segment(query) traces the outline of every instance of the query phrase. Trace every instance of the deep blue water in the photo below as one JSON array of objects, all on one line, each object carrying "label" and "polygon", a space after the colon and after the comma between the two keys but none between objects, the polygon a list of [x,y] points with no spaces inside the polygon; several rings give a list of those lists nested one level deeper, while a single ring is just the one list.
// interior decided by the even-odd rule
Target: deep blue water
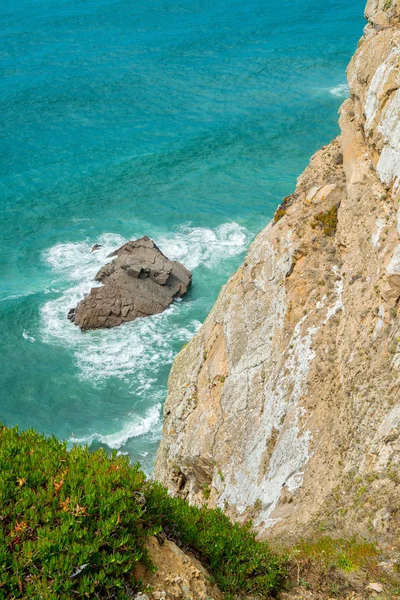
[{"label": "deep blue water", "polygon": [[[251,239],[268,222],[281,198],[290,192],[312,153],[338,133],[337,110],[346,94],[345,69],[362,32],[364,0],[294,0],[287,2],[272,0],[0,0],[0,215],[0,329],[1,333],[0,420],[9,425],[31,426],[64,439],[82,440],[127,452],[150,471],[160,435],[160,409],[166,394],[167,375],[175,353],[195,332],[211,308],[221,286],[240,263]],[[109,251],[127,239],[149,234],[169,257],[180,260],[194,271],[194,285],[188,297],[163,314],[109,331],[82,333],[66,319],[67,310],[89,290],[93,276]],[[90,254],[92,243],[105,244],[100,253]]]}]

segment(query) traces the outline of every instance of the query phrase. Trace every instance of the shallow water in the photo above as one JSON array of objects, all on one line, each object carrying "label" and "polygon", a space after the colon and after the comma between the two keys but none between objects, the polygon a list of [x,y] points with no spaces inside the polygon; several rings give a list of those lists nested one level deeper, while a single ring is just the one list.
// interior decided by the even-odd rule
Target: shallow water
[{"label": "shallow water", "polygon": [[[293,1],[289,3],[274,1],[142,0],[138,2],[123,0],[0,0],[1,37],[0,54],[0,117],[1,134],[0,173],[1,247],[0,320],[2,347],[0,420],[9,425],[29,426],[67,440],[79,440],[128,453],[150,472],[161,431],[161,412],[172,358],[198,329],[215,300],[221,286],[240,263],[251,239],[268,222],[281,198],[290,192],[312,153],[338,133],[337,110],[346,95],[345,68],[362,33],[364,0]],[[169,258],[180,260],[193,271],[194,283],[188,296],[165,313],[112,330],[82,333],[66,319],[66,312],[90,289],[92,278],[108,253],[126,240],[145,235],[152,237]],[[93,243],[104,244],[98,253],[89,252]]]}]

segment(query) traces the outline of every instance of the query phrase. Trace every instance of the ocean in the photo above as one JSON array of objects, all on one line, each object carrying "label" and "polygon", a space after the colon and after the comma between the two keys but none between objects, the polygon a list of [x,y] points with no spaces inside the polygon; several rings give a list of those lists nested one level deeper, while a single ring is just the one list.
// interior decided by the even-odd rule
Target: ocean
[{"label": "ocean", "polygon": [[[337,110],[347,94],[345,71],[362,31],[364,0],[293,0],[289,3],[273,0],[0,0],[0,251],[0,330],[1,334],[0,421],[7,426],[31,427],[64,440],[126,453],[151,473],[161,433],[163,402],[166,396],[168,373],[176,352],[194,335],[209,312],[221,287],[238,267],[255,234],[267,224],[282,198],[290,193],[312,154],[338,134]],[[126,240],[149,235],[169,258],[179,260],[193,271],[193,285],[187,296],[162,314],[109,330],[83,333],[67,320],[67,313],[90,289],[94,274],[110,252]],[[103,244],[99,252],[90,253],[94,243]]]}]

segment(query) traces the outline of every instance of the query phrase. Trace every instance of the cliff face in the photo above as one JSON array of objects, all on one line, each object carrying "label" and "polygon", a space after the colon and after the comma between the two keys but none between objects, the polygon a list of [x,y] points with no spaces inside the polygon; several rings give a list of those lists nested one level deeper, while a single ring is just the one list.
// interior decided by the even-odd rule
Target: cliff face
[{"label": "cliff face", "polygon": [[163,438],[157,457],[155,475],[174,493],[187,497],[193,503],[222,507],[236,520],[252,518],[260,533],[304,533],[318,522],[343,530],[361,530],[398,536],[400,493],[400,254],[400,0],[370,0],[366,9],[368,24],[347,72],[351,97],[341,107],[341,135],[312,158],[295,191],[280,206],[273,221],[257,236],[242,266],[223,288],[214,307],[198,334],[179,354],[172,368],[164,416]]}]

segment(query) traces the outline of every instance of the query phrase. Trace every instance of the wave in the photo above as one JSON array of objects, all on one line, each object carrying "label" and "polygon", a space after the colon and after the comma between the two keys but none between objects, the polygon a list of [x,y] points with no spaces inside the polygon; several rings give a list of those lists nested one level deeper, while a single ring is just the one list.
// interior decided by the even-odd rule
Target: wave
[{"label": "wave", "polygon": [[28,291],[23,293],[15,294],[11,295],[0,298],[0,302],[4,302],[18,299],[31,296],[36,294],[39,292],[37,291]]},{"label": "wave", "polygon": [[90,446],[95,441],[106,445],[111,449],[120,449],[129,440],[135,437],[142,436],[151,431],[156,427],[160,420],[161,408],[161,402],[150,408],[146,414],[142,417],[135,415],[129,415],[132,419],[126,423],[120,431],[111,434],[105,435],[98,433],[94,433],[80,438],[72,437],[68,440],[68,444],[86,444]]},{"label": "wave", "polygon": [[340,98],[347,98],[349,95],[349,88],[347,83],[342,83],[330,89],[330,93],[334,96]]}]

